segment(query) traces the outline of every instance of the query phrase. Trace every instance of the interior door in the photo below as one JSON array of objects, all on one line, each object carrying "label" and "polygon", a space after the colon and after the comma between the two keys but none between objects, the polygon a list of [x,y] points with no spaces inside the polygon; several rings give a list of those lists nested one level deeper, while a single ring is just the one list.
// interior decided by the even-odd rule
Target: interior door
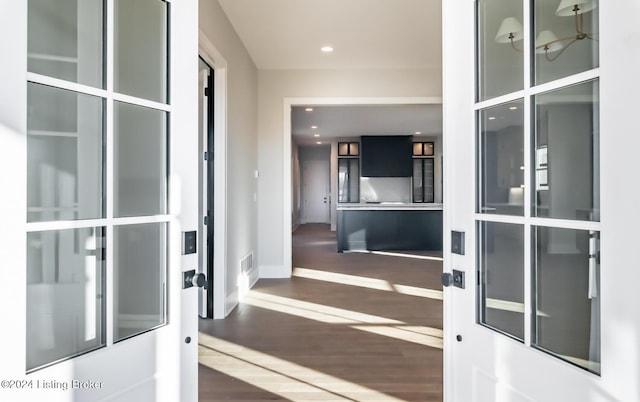
[{"label": "interior door", "polygon": [[[444,75],[445,272],[443,276],[445,315],[445,401],[606,401],[638,399],[640,393],[632,378],[638,375],[639,353],[634,345],[640,325],[637,316],[621,310],[624,298],[633,297],[635,287],[622,285],[614,273],[617,258],[632,258],[615,239],[627,232],[623,217],[634,215],[621,194],[609,195],[623,171],[618,161],[630,144],[614,132],[630,118],[616,106],[615,90],[622,90],[628,73],[623,58],[638,60],[640,51],[620,48],[607,51],[606,69],[603,52],[628,30],[618,21],[630,21],[640,15],[637,8],[627,15],[604,2],[563,2],[479,0],[473,3],[463,1],[443,2]],[[565,32],[566,40],[549,39],[550,29]],[[616,332],[623,327],[626,334],[635,333],[633,340],[625,340]],[[622,350],[631,347],[633,351],[626,357]],[[600,36],[601,28],[609,34]]]},{"label": "interior door", "polygon": [[303,164],[303,222],[308,223],[329,223],[329,208],[330,202],[329,198],[330,194],[329,187],[329,165],[328,161],[305,161]]},{"label": "interior door", "polygon": [[12,270],[2,270],[1,304],[12,329],[2,333],[3,377],[0,400],[40,400],[195,401],[197,397],[197,329],[195,288],[183,290],[183,271],[197,267],[197,257],[183,249],[183,233],[197,228],[197,179],[190,179],[197,170],[197,81],[195,77],[197,46],[197,2],[101,0],[56,2],[32,0],[25,2],[2,1],[0,19],[2,34],[27,40],[1,44],[6,60],[0,67],[2,167],[2,185],[17,195],[3,199],[2,218],[12,224],[1,227],[3,266],[12,265]]}]

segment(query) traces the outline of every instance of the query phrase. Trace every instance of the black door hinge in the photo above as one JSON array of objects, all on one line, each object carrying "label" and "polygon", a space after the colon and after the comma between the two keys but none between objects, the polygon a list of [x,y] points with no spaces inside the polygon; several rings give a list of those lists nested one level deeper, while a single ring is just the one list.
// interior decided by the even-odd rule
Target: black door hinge
[{"label": "black door hinge", "polygon": [[208,161],[208,152],[204,152],[203,157],[204,160],[207,161]]},{"label": "black door hinge", "polygon": [[204,225],[208,225],[208,216],[205,216],[203,222],[204,220]]},{"label": "black door hinge", "polygon": [[209,87],[205,87],[204,90],[204,94],[205,96],[209,96],[210,94],[210,92]]}]

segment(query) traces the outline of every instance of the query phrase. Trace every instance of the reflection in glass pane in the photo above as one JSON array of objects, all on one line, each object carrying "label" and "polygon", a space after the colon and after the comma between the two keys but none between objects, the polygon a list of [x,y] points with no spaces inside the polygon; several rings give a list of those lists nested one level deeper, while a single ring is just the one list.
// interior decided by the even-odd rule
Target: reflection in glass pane
[{"label": "reflection in glass pane", "polygon": [[103,88],[103,0],[59,0],[55,1],[47,0],[28,0],[28,71],[86,85]]},{"label": "reflection in glass pane", "polygon": [[599,291],[599,233],[576,230],[538,227],[535,232],[536,244],[535,282],[536,290],[536,316],[534,336],[532,344],[551,353],[596,373],[600,373],[600,314]]},{"label": "reflection in glass pane", "polygon": [[599,34],[598,19],[598,0],[574,1],[535,1],[535,84],[540,84],[595,68],[599,66],[599,51],[598,40]]},{"label": "reflection in glass pane", "polygon": [[523,109],[524,103],[522,99],[486,109],[479,112],[480,145],[478,159],[480,163],[479,212],[522,216],[524,212],[524,114]]},{"label": "reflection in glass pane", "polygon": [[115,101],[115,154],[114,213],[116,217],[157,215],[167,213],[167,117],[165,112]]},{"label": "reflection in glass pane", "polygon": [[104,252],[105,242],[102,228],[85,228],[79,229],[27,233],[27,371],[101,347],[105,344],[104,327]]},{"label": "reflection in glass pane", "polygon": [[598,81],[590,81],[585,83],[546,93],[535,97],[536,113],[535,154],[535,172],[533,178],[535,185],[534,215],[541,217],[599,221],[599,194],[600,190],[599,175],[599,106]]},{"label": "reflection in glass pane", "polygon": [[424,197],[423,201],[429,203],[434,202],[434,158],[427,158],[423,160],[423,169],[424,191]]},{"label": "reflection in glass pane", "polygon": [[355,203],[359,202],[359,158],[338,158],[338,202],[351,203]]},{"label": "reflection in glass pane", "polygon": [[412,179],[413,183],[413,202],[419,203],[424,202],[424,187],[423,168],[422,159],[413,159],[413,175]]},{"label": "reflection in glass pane", "polygon": [[484,100],[523,89],[524,80],[523,37],[523,2],[510,0],[477,0],[478,11],[477,31],[478,51],[477,69],[478,79],[478,100]]},{"label": "reflection in glass pane", "polygon": [[28,83],[27,190],[28,222],[99,218],[103,216],[103,102],[101,98],[81,94],[33,83]]},{"label": "reflection in glass pane", "polygon": [[345,158],[338,158],[338,202],[349,202],[349,160]]},{"label": "reflection in glass pane", "polygon": [[524,228],[520,225],[489,222],[479,222],[479,231],[480,294],[479,313],[480,322],[522,340],[524,339]]},{"label": "reflection in glass pane", "polygon": [[168,42],[167,38],[168,14],[167,2],[155,0],[115,0],[115,90],[118,92],[167,104],[167,56]]},{"label": "reflection in glass pane", "polygon": [[165,323],[166,279],[166,224],[161,223],[115,226],[114,231],[114,332],[114,341],[118,341],[156,327]]},{"label": "reflection in glass pane", "polygon": [[360,179],[359,170],[359,159],[353,158],[349,160],[349,202],[356,203],[360,201],[359,188],[359,177]]}]

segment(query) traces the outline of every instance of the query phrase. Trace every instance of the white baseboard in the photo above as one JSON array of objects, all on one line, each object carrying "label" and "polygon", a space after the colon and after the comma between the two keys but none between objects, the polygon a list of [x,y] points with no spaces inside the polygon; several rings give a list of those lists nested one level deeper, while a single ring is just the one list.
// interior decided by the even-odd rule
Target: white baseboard
[{"label": "white baseboard", "polygon": [[259,271],[255,266],[254,268],[250,270],[247,274],[249,279],[249,287],[250,289],[254,287],[254,286],[260,278]]},{"label": "white baseboard", "polygon": [[238,290],[237,288],[233,290],[228,294],[227,295],[225,299],[225,317],[229,315],[238,305],[239,301],[239,295]]},{"label": "white baseboard", "polygon": [[291,270],[281,265],[259,265],[259,278],[263,279],[268,278],[291,278]]}]

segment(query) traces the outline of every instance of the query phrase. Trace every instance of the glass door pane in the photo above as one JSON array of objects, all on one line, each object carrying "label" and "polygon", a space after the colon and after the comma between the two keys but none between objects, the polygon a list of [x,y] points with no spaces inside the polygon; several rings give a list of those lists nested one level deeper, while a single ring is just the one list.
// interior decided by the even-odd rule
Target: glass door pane
[{"label": "glass door pane", "polygon": [[580,0],[566,1],[536,1],[534,14],[535,20],[535,85],[540,84],[592,69],[599,66],[599,48],[598,44],[599,30],[599,23],[598,0]]},{"label": "glass door pane", "polygon": [[523,89],[524,80],[523,35],[523,2],[511,0],[477,0],[477,33],[478,55],[477,66],[478,88],[478,100],[485,100]]},{"label": "glass door pane", "polygon": [[524,227],[520,225],[489,222],[479,222],[479,241],[478,246],[479,254],[480,282],[479,319],[482,324],[510,335],[520,340],[524,340]]},{"label": "glass door pane", "polygon": [[103,117],[104,101],[100,98],[28,82],[27,191],[28,213],[27,222],[87,219],[103,218]]},{"label": "glass door pane", "polygon": [[480,110],[478,121],[480,132],[478,158],[480,165],[479,212],[497,214],[522,216],[524,212],[524,106],[523,99]]},{"label": "glass door pane", "polygon": [[350,158],[349,161],[349,202],[353,203],[357,203],[360,201],[359,188],[359,181],[360,177],[359,170],[359,158]]},{"label": "glass door pane", "polygon": [[168,170],[167,161],[167,116],[166,112],[156,110],[121,102],[115,102],[115,158],[114,171],[115,175],[114,196],[114,213],[116,217],[139,216],[145,216],[163,214],[167,213],[167,174]]},{"label": "glass door pane", "polygon": [[535,160],[535,171],[533,180],[535,184],[534,215],[540,217],[548,217],[577,220],[598,221],[600,212],[599,157],[599,109],[598,80],[580,84],[535,96],[536,113]]},{"label": "glass door pane", "polygon": [[166,290],[166,224],[151,223],[147,224],[116,226],[114,233],[114,283],[115,287],[114,326],[115,330],[114,341],[118,341],[157,327],[166,322],[166,302],[165,298]]},{"label": "glass door pane", "polygon": [[535,281],[536,291],[536,317],[533,344],[539,348],[596,373],[600,373],[600,335],[599,270],[599,233],[579,230],[538,227],[535,231],[536,247]]},{"label": "glass door pane", "polygon": [[105,346],[105,300],[104,296],[105,252],[104,228],[85,228],[84,229],[54,230],[28,233],[27,241],[27,370],[31,370]]},{"label": "glass door pane", "polygon": [[427,158],[423,160],[423,169],[424,191],[424,197],[423,202],[430,203],[434,202],[434,158]]},{"label": "glass door pane", "polygon": [[102,0],[28,0],[28,71],[90,86],[103,88],[103,65],[104,5]]},{"label": "glass door pane", "polygon": [[168,89],[167,82],[168,66],[167,62],[168,48],[167,30],[169,13],[167,2],[156,0],[115,0],[115,90],[121,93],[151,100],[162,103],[168,103]]}]

